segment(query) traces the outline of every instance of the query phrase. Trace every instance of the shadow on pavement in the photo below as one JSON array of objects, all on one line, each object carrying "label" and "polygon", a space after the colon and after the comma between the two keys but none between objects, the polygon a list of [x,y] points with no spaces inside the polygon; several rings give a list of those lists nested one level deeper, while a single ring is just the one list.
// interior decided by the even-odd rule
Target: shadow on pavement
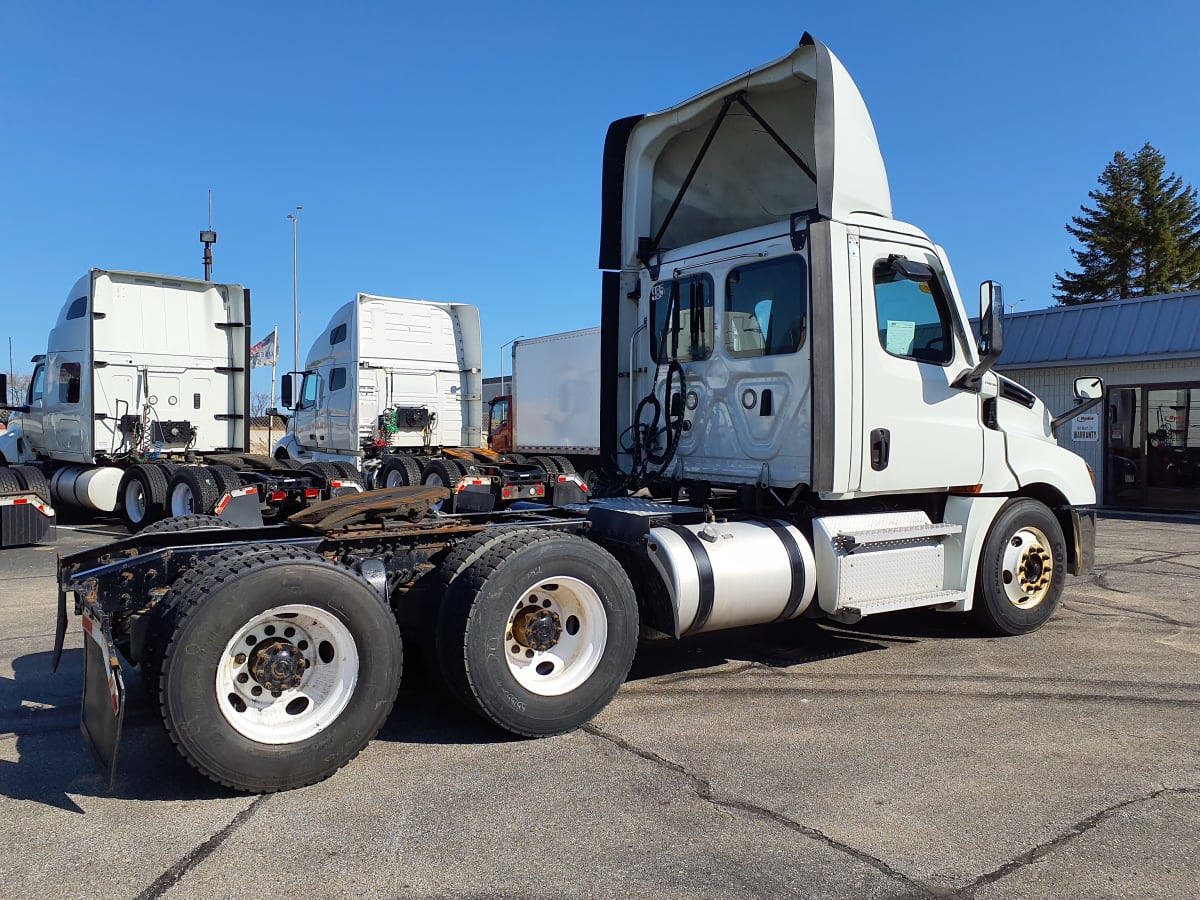
[{"label": "shadow on pavement", "polygon": [[[216,799],[236,794],[210,782],[183,761],[168,738],[135,670],[126,670],[127,704],[115,786],[109,791],[79,730],[80,691],[83,679],[83,650],[67,650],[57,673],[52,673],[50,651],[29,654],[13,660],[14,678],[0,678],[0,733],[16,736],[17,762],[0,760],[0,796],[39,802],[69,811],[83,812],[70,795],[98,796],[126,800]],[[874,617],[859,626],[840,626],[806,620],[717,632],[676,641],[645,641],[640,645],[628,679],[639,680],[718,668],[738,661],[782,669],[851,654],[885,650],[891,645],[974,635],[963,617],[911,611]],[[487,744],[520,740],[475,716],[455,700],[420,654],[406,650],[404,679],[392,713],[377,739],[402,744]]]}]

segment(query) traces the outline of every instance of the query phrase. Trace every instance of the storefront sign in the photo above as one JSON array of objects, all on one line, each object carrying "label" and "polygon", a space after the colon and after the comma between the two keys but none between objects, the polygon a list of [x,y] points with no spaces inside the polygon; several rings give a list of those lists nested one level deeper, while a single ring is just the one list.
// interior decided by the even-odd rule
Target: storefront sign
[{"label": "storefront sign", "polygon": [[1084,413],[1072,420],[1070,436],[1072,441],[1087,442],[1093,442],[1098,441],[1099,429],[1099,413]]}]

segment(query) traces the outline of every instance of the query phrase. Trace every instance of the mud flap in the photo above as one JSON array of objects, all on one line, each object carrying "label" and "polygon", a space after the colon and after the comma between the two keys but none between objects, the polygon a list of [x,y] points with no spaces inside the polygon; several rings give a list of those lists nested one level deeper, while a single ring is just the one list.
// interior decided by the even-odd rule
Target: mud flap
[{"label": "mud flap", "polygon": [[84,644],[85,665],[81,717],[81,731],[93,750],[97,764],[111,789],[114,783],[119,742],[121,735],[125,703],[125,687],[119,659],[112,641],[108,617],[94,612],[89,606],[84,608],[82,622],[86,637]]},{"label": "mud flap", "polygon": [[262,527],[263,523],[257,487],[251,486],[226,493],[218,502],[214,509],[216,515],[238,526],[247,527]]}]

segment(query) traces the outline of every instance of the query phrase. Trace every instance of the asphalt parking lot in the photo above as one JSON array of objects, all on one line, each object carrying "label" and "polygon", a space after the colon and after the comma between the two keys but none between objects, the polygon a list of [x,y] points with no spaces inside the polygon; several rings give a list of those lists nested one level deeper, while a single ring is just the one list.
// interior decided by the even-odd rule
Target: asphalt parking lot
[{"label": "asphalt parking lot", "polygon": [[383,733],[347,768],[315,787],[262,797],[234,794],[210,784],[180,761],[130,672],[130,703],[118,777],[112,792],[102,783],[78,729],[82,658],[78,619],[72,622],[62,667],[50,673],[55,614],[54,555],[104,540],[120,527],[59,527],[56,546],[0,550],[0,897],[409,896],[628,897],[1196,897],[1200,887],[1200,523],[1102,520],[1094,577],[1070,579],[1059,615],[1033,636],[1003,639],[979,636],[962,617],[926,613],[880,616],[851,629],[796,622],[641,648],[631,679],[607,710],[581,732],[543,741],[512,740],[460,710],[433,684],[412,674]]}]

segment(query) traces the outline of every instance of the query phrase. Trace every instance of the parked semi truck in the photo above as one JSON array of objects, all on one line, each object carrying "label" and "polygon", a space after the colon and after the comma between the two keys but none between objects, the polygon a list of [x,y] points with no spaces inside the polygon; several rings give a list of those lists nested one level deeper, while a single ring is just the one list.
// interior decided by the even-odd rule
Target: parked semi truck
[{"label": "parked semi truck", "polygon": [[374,487],[429,485],[450,487],[453,510],[485,511],[521,500],[582,499],[577,479],[546,465],[526,464],[523,458],[502,455],[483,448],[482,345],[478,307],[463,303],[441,303],[360,293],[337,309],[310,349],[304,373],[289,373],[282,381],[283,405],[292,411],[289,430],[273,449],[276,459],[304,462],[323,459],[357,466],[367,484]]},{"label": "parked semi truck", "polygon": [[515,341],[512,348],[511,393],[494,397],[489,404],[489,445],[494,451],[539,464],[548,470],[566,474],[578,474],[589,489],[596,483],[601,470],[599,406],[601,329],[597,327]]},{"label": "parked semi truck", "polygon": [[[344,489],[360,490],[355,470],[318,464],[301,470],[249,452],[249,291],[237,284],[220,284],[170,276],[92,269],[74,284],[49,336],[47,352],[34,357],[35,365],[26,399],[0,434],[0,464],[13,467],[10,474],[49,502],[120,515],[132,532],[168,515],[212,512],[231,497],[254,495],[266,516],[287,514]],[[10,477],[0,470],[0,492]]]},{"label": "parked semi truck", "polygon": [[1095,491],[1086,463],[1054,442],[1054,428],[1102,396],[1097,378],[1076,381],[1077,407],[1053,418],[1037,396],[990,370],[1002,347],[1000,286],[986,281],[980,289],[981,338],[974,340],[945,252],[915,227],[893,219],[885,170],[867,108],[849,75],[827,47],[807,35],[792,53],[664,111],[613,122],[605,144],[603,181],[600,442],[623,465],[626,491],[665,474],[689,485],[687,504],[626,497],[469,515],[431,514],[442,487],[405,487],[330,500],[273,527],[152,534],[61,558],[59,647],[70,593],[87,630],[84,729],[111,771],[125,702],[121,657],[139,666],[168,732],[185,759],[211,779],[252,792],[284,789],[321,779],[354,757],[386,720],[402,673],[402,633],[433,658],[455,697],[484,718],[517,735],[546,736],[576,728],[605,707],[626,677],[640,632],[675,638],[737,626],[821,617],[847,624],[889,610],[920,608],[971,614],[985,629],[1005,636],[1033,632],[1055,613],[1067,574],[1087,573],[1093,561]]}]

